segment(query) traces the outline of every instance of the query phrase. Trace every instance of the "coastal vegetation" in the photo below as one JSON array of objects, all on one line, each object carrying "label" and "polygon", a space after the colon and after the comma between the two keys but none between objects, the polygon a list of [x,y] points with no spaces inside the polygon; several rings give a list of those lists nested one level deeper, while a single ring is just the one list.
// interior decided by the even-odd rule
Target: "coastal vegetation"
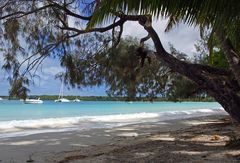
[{"label": "coastal vegetation", "polygon": [[[199,102],[215,102],[215,100],[211,97],[197,97],[179,98],[169,98],[155,97],[154,99],[145,97],[138,97],[134,100],[139,101],[143,101],[150,102],[148,101],[154,102],[165,101],[184,102],[192,102],[190,101]],[[129,97],[119,97],[101,96],[77,96],[82,102],[83,101],[129,101]],[[39,98],[42,100],[49,100],[53,101],[57,99],[58,99],[58,95],[32,95],[28,97],[31,98]],[[19,100],[19,97],[14,97],[4,96],[0,96],[4,99],[17,100]],[[76,99],[76,96],[75,96],[72,95],[64,96],[64,97],[70,100],[72,100]]]},{"label": "coastal vegetation", "polygon": [[[61,61],[61,65],[66,68],[66,73],[61,75],[65,82],[73,86],[80,87],[91,85],[101,85],[107,78],[102,78],[102,71],[99,71],[99,67],[90,61],[97,56],[115,56],[110,52],[117,49],[121,44],[122,33],[124,24],[129,21],[136,22],[146,30],[147,36],[141,39],[136,50],[137,56],[141,59],[139,66],[143,67],[147,64],[140,64],[149,58],[150,52],[146,47],[146,40],[152,40],[154,45],[152,54],[155,56],[154,62],[164,63],[165,66],[177,75],[180,80],[186,80],[193,83],[193,88],[197,87],[220,103],[226,111],[236,120],[240,123],[240,76],[239,27],[240,4],[233,0],[228,1],[222,0],[207,0],[203,1],[195,0],[175,0],[171,1],[159,0],[140,1],[124,0],[113,1],[109,0],[96,0],[89,2],[78,0],[62,0],[58,1],[50,0],[16,1],[12,0],[8,0],[0,6],[1,11],[0,20],[3,33],[1,36],[1,51],[3,52],[5,63],[3,67],[13,75],[9,78],[12,88],[9,95],[26,98],[28,90],[28,86],[34,76],[35,68],[36,70],[46,57],[53,57],[57,58]],[[168,18],[169,22],[166,31],[170,30],[176,25],[180,23],[184,23],[190,26],[198,26],[201,36],[206,32],[210,34],[207,39],[208,55],[209,58],[208,63],[196,63],[181,59],[166,50],[152,25],[153,19],[159,19],[162,17]],[[133,82],[129,82],[126,89],[129,96],[134,98]],[[116,87],[124,88],[122,84],[115,83],[114,79],[110,78],[114,83]],[[135,69],[131,74],[133,79],[137,73]],[[79,61],[86,60],[85,64],[79,64]],[[115,89],[110,89],[110,93],[115,94]],[[117,65],[117,60],[110,65]],[[152,80],[146,80],[146,85]],[[149,78],[155,79],[157,75]],[[181,83],[175,82],[174,86]],[[116,73],[112,68],[110,71]]]}]

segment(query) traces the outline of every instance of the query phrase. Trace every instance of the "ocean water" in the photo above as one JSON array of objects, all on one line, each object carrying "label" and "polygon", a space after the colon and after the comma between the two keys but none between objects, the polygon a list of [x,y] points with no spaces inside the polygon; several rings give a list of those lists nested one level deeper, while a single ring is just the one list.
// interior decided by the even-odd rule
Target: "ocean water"
[{"label": "ocean water", "polygon": [[5,138],[9,137],[22,136],[33,134],[49,132],[59,132],[71,130],[86,130],[94,128],[107,128],[125,125],[135,123],[147,122],[162,121],[173,119],[177,119],[216,114],[222,114],[223,112],[220,105],[215,102],[183,102],[179,103],[169,102],[156,102],[152,103],[148,102],[135,102],[131,103],[112,101],[82,101],[78,103],[71,102],[69,103],[56,103],[52,101],[46,101],[42,104],[25,104],[20,101],[14,101],[2,100],[0,103],[0,138]]}]

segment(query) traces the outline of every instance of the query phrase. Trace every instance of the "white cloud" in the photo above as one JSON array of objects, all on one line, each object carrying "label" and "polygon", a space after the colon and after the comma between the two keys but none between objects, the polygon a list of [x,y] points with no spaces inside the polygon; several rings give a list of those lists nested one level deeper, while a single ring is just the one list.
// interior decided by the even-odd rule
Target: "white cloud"
[{"label": "white cloud", "polygon": [[34,86],[32,87],[40,87],[38,86],[44,87],[49,86],[49,82],[55,81],[55,75],[63,71],[63,68],[59,66],[52,66],[48,67],[45,63],[44,68],[40,69],[37,70],[36,75],[39,77],[35,77],[34,80]]},{"label": "white cloud", "polygon": [[[189,55],[190,56],[192,56],[195,51],[196,53],[194,45],[200,38],[199,31],[200,30],[196,27],[190,27],[186,25],[182,24],[180,24],[169,32],[168,33],[164,32],[167,22],[166,18],[162,20],[154,21],[153,24],[154,29],[155,29],[158,34],[163,45],[168,51],[169,47],[168,42],[169,44],[169,42],[173,44],[176,49],[185,53]],[[139,22],[126,22],[124,26],[123,36],[125,37],[128,36],[132,36],[136,37],[141,38],[147,35],[147,33],[142,26],[137,23]],[[154,44],[150,42],[148,42],[152,45]]]},{"label": "white cloud", "polygon": [[54,76],[59,73],[62,72],[63,72],[63,68],[59,66],[49,66],[51,67],[47,67],[43,69],[43,74]]}]

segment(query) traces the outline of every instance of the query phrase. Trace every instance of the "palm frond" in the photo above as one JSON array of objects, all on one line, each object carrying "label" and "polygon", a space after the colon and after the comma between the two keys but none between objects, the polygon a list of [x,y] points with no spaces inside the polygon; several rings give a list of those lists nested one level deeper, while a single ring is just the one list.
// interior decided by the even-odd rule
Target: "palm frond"
[{"label": "palm frond", "polygon": [[237,18],[239,21],[240,9],[240,3],[235,0],[227,0],[229,1],[223,0],[190,0],[192,1],[186,0],[140,0],[136,1],[130,0],[102,0],[100,6],[96,12],[93,15],[91,22],[89,23],[89,27],[92,27],[98,24],[105,23],[109,22],[112,19],[114,12],[122,11],[126,14],[151,14],[157,19],[160,17],[167,17],[173,15],[177,18],[181,19],[184,22],[190,25],[197,24],[202,24],[212,26],[219,26],[225,24],[225,25],[232,24]]}]

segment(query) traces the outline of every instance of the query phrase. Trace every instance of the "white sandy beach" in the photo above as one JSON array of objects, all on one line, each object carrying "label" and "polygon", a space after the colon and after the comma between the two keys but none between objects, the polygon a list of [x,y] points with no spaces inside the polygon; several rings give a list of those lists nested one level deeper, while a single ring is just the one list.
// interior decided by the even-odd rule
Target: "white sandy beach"
[{"label": "white sandy beach", "polygon": [[[156,149],[165,151],[165,149],[158,149],[153,141],[159,141],[157,146],[161,147],[161,141],[164,146],[164,141],[169,142],[174,142],[177,138],[170,135],[172,134],[176,136],[176,133],[187,130],[188,133],[192,131],[193,136],[195,131],[202,132],[197,128],[190,128],[196,126],[203,125],[223,123],[220,120],[226,116],[223,115],[219,116],[202,117],[180,120],[174,120],[162,122],[140,123],[121,127],[117,127],[110,129],[94,129],[82,131],[73,131],[53,133],[45,133],[19,137],[0,139],[0,162],[12,162],[19,163],[35,161],[36,162],[91,162],[106,162],[107,160],[111,162],[119,162],[123,161],[130,162],[148,162],[150,156],[155,159],[153,162],[160,162],[165,159],[153,157],[154,153],[156,154]],[[134,148],[134,152],[137,158],[131,158],[131,155],[126,155],[128,148]],[[224,141],[228,141],[230,138],[226,136],[222,137],[218,139],[223,141],[214,143],[221,143],[216,145],[220,145]],[[197,155],[202,153],[198,151],[192,151],[192,156]],[[150,146],[155,149],[153,153],[147,148]],[[138,146],[144,142],[145,143],[144,148],[142,146]],[[120,156],[125,153],[126,157],[122,157]],[[208,136],[212,136],[210,131]],[[209,139],[205,134],[205,139]],[[121,152],[116,154],[119,149]],[[175,151],[170,152],[177,152],[177,147]],[[169,148],[168,151],[173,149]],[[211,128],[212,131],[215,128]],[[119,154],[120,158],[117,158]],[[181,160],[181,157],[177,157]]]}]

